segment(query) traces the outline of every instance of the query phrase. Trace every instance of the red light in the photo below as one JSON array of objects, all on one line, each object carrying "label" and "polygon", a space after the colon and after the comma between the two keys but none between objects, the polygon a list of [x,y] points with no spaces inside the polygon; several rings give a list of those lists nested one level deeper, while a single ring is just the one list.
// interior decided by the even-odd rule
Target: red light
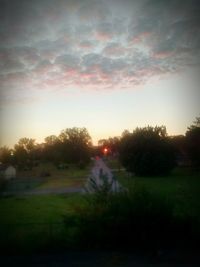
[{"label": "red light", "polygon": [[108,151],[108,149],[106,148],[104,148],[104,153],[107,153]]}]

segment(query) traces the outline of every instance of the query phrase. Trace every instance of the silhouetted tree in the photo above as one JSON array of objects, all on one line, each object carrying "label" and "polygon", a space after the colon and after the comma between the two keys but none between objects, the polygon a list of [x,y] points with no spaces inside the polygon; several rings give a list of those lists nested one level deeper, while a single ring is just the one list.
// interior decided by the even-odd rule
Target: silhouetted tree
[{"label": "silhouetted tree", "polygon": [[56,164],[63,161],[62,154],[62,143],[57,136],[53,135],[52,135],[45,138],[44,148],[43,152],[44,156],[45,159],[52,162]]},{"label": "silhouetted tree", "polygon": [[195,121],[194,120],[194,124],[189,127],[186,133],[186,142],[188,155],[191,161],[193,167],[197,168],[198,170],[200,167],[200,117],[197,117]]},{"label": "silhouetted tree", "polygon": [[90,158],[91,144],[91,138],[86,128],[80,128],[74,127],[72,128],[68,128],[60,132],[62,133],[58,137],[62,144],[62,153],[63,157],[66,162],[84,164],[88,162]]},{"label": "silhouetted tree", "polygon": [[0,162],[4,164],[8,164],[12,162],[12,150],[9,148],[5,146],[3,147],[1,147],[0,150]]},{"label": "silhouetted tree", "polygon": [[32,161],[34,160],[33,156],[35,147],[36,146],[35,141],[36,140],[32,139],[24,137],[24,138],[19,139],[18,143],[14,146],[14,157],[16,162],[19,166],[23,168],[25,165],[31,167],[32,165]]},{"label": "silhouetted tree", "polygon": [[183,166],[188,164],[188,158],[186,146],[186,137],[183,135],[177,135],[175,136],[170,136],[170,143],[173,145],[176,157],[176,161],[178,165]]},{"label": "silhouetted tree", "polygon": [[167,134],[165,126],[159,127],[151,127],[149,126],[144,128],[138,128],[131,134],[127,134],[122,137],[120,147],[120,159],[125,168],[129,171],[139,176],[163,175],[167,174],[172,170],[175,165],[175,155],[173,147],[170,143]]},{"label": "silhouetted tree", "polygon": [[108,148],[108,153],[113,155],[114,154],[118,153],[119,149],[120,138],[118,137],[110,137],[107,139],[101,139],[98,141],[98,145],[100,149],[101,153],[105,147]]},{"label": "silhouetted tree", "polygon": [[125,129],[122,133],[122,137],[124,137],[131,134],[129,131],[130,130]]}]

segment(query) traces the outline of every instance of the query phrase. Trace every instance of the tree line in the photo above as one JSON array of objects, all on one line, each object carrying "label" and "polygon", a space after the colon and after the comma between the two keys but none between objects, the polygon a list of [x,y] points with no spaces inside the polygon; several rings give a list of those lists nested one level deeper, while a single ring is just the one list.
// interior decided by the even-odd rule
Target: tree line
[{"label": "tree line", "polygon": [[189,127],[184,135],[168,136],[167,131],[165,126],[159,126],[153,127],[149,126],[142,128],[137,128],[130,133],[127,129],[122,133],[121,137],[117,137],[99,140],[98,144],[101,152],[107,146],[107,154],[117,154],[122,164],[126,169],[128,171],[138,176],[146,176],[167,175],[176,165],[192,167],[193,169],[198,171],[200,167],[200,117],[197,117],[193,124]]},{"label": "tree line", "polygon": [[0,161],[6,164],[11,163],[16,165],[20,169],[29,169],[36,165],[41,161],[46,161],[51,162],[56,165],[71,163],[80,165],[80,167],[85,165],[89,162],[90,158],[91,149],[92,143],[91,138],[86,128],[80,128],[75,127],[71,128],[67,128],[61,131],[61,132],[58,136],[54,135],[47,136],[44,140],[45,143],[37,144],[35,139],[25,137],[20,139],[17,144],[15,144],[13,149],[9,149],[8,147],[4,147],[0,148]]},{"label": "tree line", "polygon": [[[200,116],[194,122],[187,130],[185,135],[167,136],[166,126],[159,126],[153,127],[149,126],[142,128],[137,128],[131,132],[125,130],[120,137],[111,137],[107,139],[99,139],[97,147],[93,146],[91,137],[86,128],[78,128],[76,127],[63,129],[58,136],[52,135],[45,138],[44,143],[37,144],[34,138],[22,138],[15,144],[13,149],[4,146],[0,148],[0,162],[7,164],[11,163],[22,169],[27,168],[31,168],[40,161],[46,161],[51,162],[58,166],[62,164],[66,164],[70,163],[79,165],[80,167],[84,167],[89,163],[92,156],[98,155],[102,155],[118,157],[124,167],[130,172],[140,176],[151,175],[164,175],[169,173],[177,164],[182,165],[189,165],[198,171],[200,164]],[[103,152],[106,147],[106,153]]]}]

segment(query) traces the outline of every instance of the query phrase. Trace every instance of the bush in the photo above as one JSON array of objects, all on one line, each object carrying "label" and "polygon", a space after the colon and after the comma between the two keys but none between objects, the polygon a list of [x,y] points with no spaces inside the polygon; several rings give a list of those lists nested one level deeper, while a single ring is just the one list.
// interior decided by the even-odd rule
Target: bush
[{"label": "bush", "polygon": [[[75,246],[83,248],[100,248],[123,249],[156,250],[164,248],[171,248],[184,245],[190,247],[193,242],[192,240],[196,233],[193,229],[193,224],[195,220],[190,218],[178,218],[174,216],[172,205],[166,200],[151,194],[145,190],[140,188],[131,192],[123,192],[115,194],[109,194],[105,201],[95,197],[95,195],[87,196],[88,204],[84,207],[77,209],[76,213],[67,215],[64,219],[66,227],[74,229],[72,238]],[[199,236],[197,238],[199,241]]]},{"label": "bush", "polygon": [[107,175],[100,173],[98,181],[98,184],[97,181],[93,176],[89,177],[88,181],[85,187],[85,191],[89,193],[95,193],[94,195],[95,199],[106,200],[107,200],[107,197],[111,194],[112,190],[113,180],[109,181]]},{"label": "bush", "polygon": [[121,139],[120,150],[120,159],[125,168],[130,172],[134,173],[138,176],[152,176],[167,175],[175,166],[175,151],[167,137],[165,128],[161,127],[148,127],[144,128],[138,128],[131,134],[126,135]]}]

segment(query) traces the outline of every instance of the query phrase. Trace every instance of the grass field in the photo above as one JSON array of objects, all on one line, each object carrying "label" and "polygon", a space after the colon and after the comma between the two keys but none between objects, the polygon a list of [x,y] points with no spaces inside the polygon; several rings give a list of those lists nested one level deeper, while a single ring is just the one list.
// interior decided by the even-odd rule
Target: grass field
[{"label": "grass field", "polygon": [[[198,214],[200,218],[200,179],[199,175],[190,174],[185,170],[175,170],[170,177],[130,177],[123,171],[119,172],[115,172],[115,175],[119,181],[124,187],[128,188],[135,185],[146,188],[149,191],[166,197],[174,203],[177,213]],[[84,196],[77,194],[63,195],[30,196],[26,197],[9,197],[0,199],[0,213],[2,214],[0,224],[15,223],[24,222],[22,223],[31,222],[43,222],[60,221],[63,214],[69,210],[73,209],[73,205],[82,205],[84,201]],[[65,179],[62,183],[56,184],[55,180],[50,180],[45,183],[40,185],[40,187],[54,187],[61,186],[62,184],[66,186],[70,184],[70,180]],[[80,182],[83,180],[76,180]]]},{"label": "grass field", "polygon": [[141,187],[150,192],[154,194],[160,195],[161,197],[166,198],[173,203],[174,208],[174,212],[178,215],[185,215],[198,216],[200,220],[200,174],[193,173],[186,169],[175,169],[170,176],[160,177],[132,177],[125,172],[126,171],[115,172],[115,175],[118,180],[124,187],[128,188],[136,186]]},{"label": "grass field", "polygon": [[62,222],[62,216],[67,212],[71,212],[76,205],[82,206],[84,202],[82,194],[75,194],[51,195],[32,196],[22,197],[9,197],[0,199],[0,212],[3,216],[1,218],[0,225],[10,224],[21,223],[41,223]]},{"label": "grass field", "polygon": [[[43,242],[53,235],[67,236],[64,232],[64,227],[62,223],[64,214],[74,211],[78,211],[80,207],[86,204],[85,196],[77,193],[75,194],[51,195],[19,197],[8,197],[0,198],[0,212],[1,216],[0,225],[0,234],[1,238],[4,236],[3,240],[8,240],[8,235],[11,241],[12,240],[26,244],[26,242],[35,240]],[[120,183],[126,188],[135,187],[144,187],[146,190],[165,198],[172,202],[174,207],[174,213],[179,216],[196,216],[200,219],[200,175],[193,173],[187,169],[175,169],[169,177],[130,177],[125,171],[115,172],[114,174]],[[45,183],[36,185],[41,188],[48,188],[55,187],[70,186],[75,183],[80,185],[85,179],[80,177],[89,170],[77,170],[73,169],[71,173],[70,170],[61,171],[61,176],[57,176],[56,175],[57,170],[55,170],[55,176],[49,178]],[[40,236],[42,236],[42,241],[40,240]],[[65,178],[61,177],[64,174]]]},{"label": "grass field", "polygon": [[54,195],[16,197],[0,198],[0,211],[1,215],[0,228],[0,247],[6,251],[11,251],[11,253],[15,253],[15,251],[23,251],[24,253],[38,249],[45,248],[57,242],[62,242],[71,236],[63,224],[63,216],[71,212],[85,204],[84,196],[76,193],[72,194]]},{"label": "grass field", "polygon": [[[174,207],[174,213],[181,215],[185,215],[198,216],[200,220],[200,173],[196,173],[188,168],[175,168],[169,176],[153,177],[140,177],[132,176],[124,170],[117,171],[113,172],[114,175],[120,183],[120,184],[126,188],[135,187],[135,186],[145,188],[145,190],[150,191],[151,193],[160,195],[162,197],[166,198],[173,203]],[[112,169],[117,169],[117,166],[121,166],[117,159],[107,159],[106,164]]]}]

